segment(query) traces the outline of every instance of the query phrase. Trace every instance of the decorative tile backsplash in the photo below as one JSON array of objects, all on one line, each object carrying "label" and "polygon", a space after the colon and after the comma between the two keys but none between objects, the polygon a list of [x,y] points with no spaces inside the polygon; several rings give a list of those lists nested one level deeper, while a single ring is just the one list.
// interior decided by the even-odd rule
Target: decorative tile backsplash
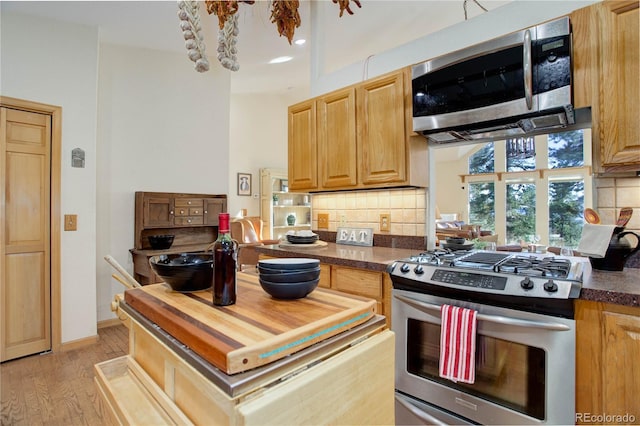
[{"label": "decorative tile backsplash", "polygon": [[[375,233],[410,236],[426,236],[426,190],[423,188],[409,189],[343,192],[314,194],[312,197],[313,229],[318,229],[317,214],[324,213],[329,215],[329,231],[336,231],[340,226],[373,228]],[[380,231],[380,214],[390,214],[391,231]]]},{"label": "decorative tile backsplash", "polygon": [[626,178],[595,178],[596,196],[596,210],[600,216],[602,224],[614,224],[618,216],[620,209],[624,207],[632,207],[634,211],[630,221],[625,228],[636,231],[640,230],[640,177],[628,177]]},{"label": "decorative tile backsplash", "polygon": [[[626,230],[640,232],[640,177],[630,177],[626,178],[595,178],[596,195],[595,208],[598,212],[603,224],[613,224],[616,222],[620,209],[624,207],[632,207],[634,211],[630,220],[626,226]],[[628,258],[625,267],[630,268],[640,268],[640,252],[637,252]],[[626,236],[629,240],[630,244],[636,244],[635,239],[630,236]]]}]

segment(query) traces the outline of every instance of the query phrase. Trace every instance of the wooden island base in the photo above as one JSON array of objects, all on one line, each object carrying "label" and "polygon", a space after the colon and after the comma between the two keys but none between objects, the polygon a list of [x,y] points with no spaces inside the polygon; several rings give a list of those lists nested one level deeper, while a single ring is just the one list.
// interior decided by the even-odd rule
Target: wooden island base
[{"label": "wooden island base", "polygon": [[122,424],[155,424],[249,425],[384,424],[394,424],[394,334],[386,328],[384,317],[377,314],[367,322],[272,363],[241,373],[228,375],[212,365],[126,304],[122,298],[119,309],[119,317],[127,316],[129,325],[129,355],[95,365],[97,386],[116,422]]}]

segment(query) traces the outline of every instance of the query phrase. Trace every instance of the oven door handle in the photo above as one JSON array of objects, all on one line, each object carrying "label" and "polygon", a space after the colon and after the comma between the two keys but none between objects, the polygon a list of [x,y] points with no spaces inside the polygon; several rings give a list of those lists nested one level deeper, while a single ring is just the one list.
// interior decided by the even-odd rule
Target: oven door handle
[{"label": "oven door handle", "polygon": [[[564,324],[558,323],[553,323],[512,318],[503,316],[482,314],[478,313],[476,317],[478,320],[492,322],[507,325],[512,325],[522,327],[537,328],[555,331],[568,331],[572,328]],[[431,311],[435,310],[439,312],[441,309],[441,305],[438,305],[421,301],[408,297],[400,295],[394,295],[395,298],[416,308],[423,311],[426,309]]]},{"label": "oven door handle", "polygon": [[406,409],[418,418],[423,421],[428,425],[433,425],[446,426],[447,424],[436,417],[420,409],[412,404],[396,393],[394,399]]}]

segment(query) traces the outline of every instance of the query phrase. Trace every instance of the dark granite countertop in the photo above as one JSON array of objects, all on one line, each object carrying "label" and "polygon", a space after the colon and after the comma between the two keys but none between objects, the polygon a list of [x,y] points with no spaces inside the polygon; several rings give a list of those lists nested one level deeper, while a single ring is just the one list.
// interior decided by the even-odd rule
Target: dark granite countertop
[{"label": "dark granite countertop", "polygon": [[592,270],[591,275],[584,280],[580,297],[581,300],[586,300],[599,302],[603,302],[627,306],[640,307],[640,269],[625,267],[624,271],[608,271]]},{"label": "dark granite countertop", "polygon": [[[324,263],[385,272],[389,264],[396,260],[408,257],[423,251],[418,249],[381,247],[379,246],[369,247],[342,245],[328,243],[326,247],[312,248],[304,248],[282,247],[278,245],[268,245],[255,247],[258,252],[267,255],[277,257],[306,257],[318,259]],[[640,269],[627,267],[622,271],[611,272],[607,271],[591,270],[590,264],[586,262],[586,270],[580,299],[636,307],[640,307]]]},{"label": "dark granite countertop", "polygon": [[271,256],[278,257],[305,257],[317,259],[324,263],[351,267],[376,271],[386,271],[386,266],[396,260],[408,257],[415,254],[420,253],[420,250],[403,248],[395,248],[375,246],[371,247],[344,245],[333,243],[327,243],[327,245],[316,248],[300,248],[287,246],[273,245],[257,246],[256,250],[260,253]]}]

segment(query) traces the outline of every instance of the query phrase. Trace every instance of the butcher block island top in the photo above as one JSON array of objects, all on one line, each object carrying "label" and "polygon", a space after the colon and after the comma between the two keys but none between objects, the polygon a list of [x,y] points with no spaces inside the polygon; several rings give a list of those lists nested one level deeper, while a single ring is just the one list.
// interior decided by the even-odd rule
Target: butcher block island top
[{"label": "butcher block island top", "polygon": [[211,291],[184,293],[173,292],[162,283],[124,291],[124,301],[128,306],[156,325],[204,359],[227,374],[234,374],[268,364],[364,323],[375,316],[375,300],[319,288],[304,298],[293,300],[275,300],[260,287],[257,276],[239,273],[237,281],[237,303],[229,306],[213,306]]}]

